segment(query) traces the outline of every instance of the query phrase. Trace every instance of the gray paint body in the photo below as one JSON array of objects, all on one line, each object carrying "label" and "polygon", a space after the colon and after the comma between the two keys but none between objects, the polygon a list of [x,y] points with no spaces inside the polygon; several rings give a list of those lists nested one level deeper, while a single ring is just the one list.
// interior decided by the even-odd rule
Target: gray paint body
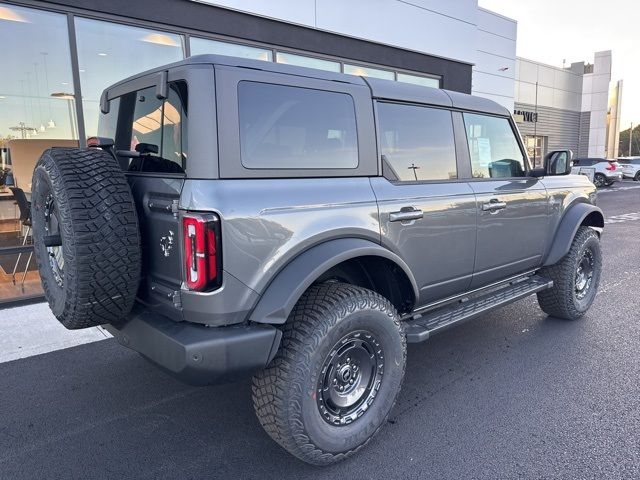
[{"label": "gray paint body", "polygon": [[[283,323],[303,291],[335,263],[361,256],[378,256],[393,261],[405,273],[413,289],[411,303],[415,311],[435,302],[541,267],[549,259],[566,254],[571,234],[590,211],[602,215],[590,202],[596,188],[584,176],[496,179],[472,179],[461,111],[473,111],[510,118],[508,110],[488,100],[447,91],[257,61],[214,56],[200,56],[122,81],[105,92],[108,99],[154,81],[162,70],[169,70],[169,79],[185,79],[189,85],[189,153],[186,177],[170,178],[147,175],[128,175],[142,221],[143,250],[147,264],[140,299],[158,312],[182,320],[216,326],[246,322]],[[237,84],[245,79],[351,93],[356,102],[359,143],[359,164],[356,170],[245,172],[237,157],[237,102],[232,101]],[[375,130],[375,102],[380,99],[452,109],[459,179],[439,182],[394,183],[382,177]],[[223,281],[221,289],[207,293],[190,292],[182,284],[181,216],[187,211],[214,212],[221,218]],[[164,257],[159,249],[160,237],[173,228],[177,233],[175,256]],[[421,219],[391,222],[392,214],[411,207],[424,211]],[[490,214],[482,205],[492,201],[505,202],[507,208]],[[165,205],[177,199],[180,207],[174,214]],[[579,214],[567,214],[580,207]]]}]

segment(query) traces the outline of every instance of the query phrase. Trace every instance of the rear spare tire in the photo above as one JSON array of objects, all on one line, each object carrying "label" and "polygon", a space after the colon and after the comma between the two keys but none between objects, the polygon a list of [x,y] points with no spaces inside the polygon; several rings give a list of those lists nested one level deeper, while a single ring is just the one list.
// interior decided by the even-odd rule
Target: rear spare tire
[{"label": "rear spare tire", "polygon": [[141,259],[140,236],[135,206],[128,183],[116,160],[108,152],[98,149],[52,148],[44,152],[38,161],[34,170],[32,185],[32,215],[34,250],[45,296],[55,317],[68,329],[79,329],[109,323],[119,323],[131,311],[140,280]]}]

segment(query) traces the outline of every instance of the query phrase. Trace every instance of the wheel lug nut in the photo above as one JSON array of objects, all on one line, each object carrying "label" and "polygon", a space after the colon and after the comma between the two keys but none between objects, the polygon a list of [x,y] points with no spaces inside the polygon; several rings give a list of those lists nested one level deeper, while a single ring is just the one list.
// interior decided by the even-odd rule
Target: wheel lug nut
[{"label": "wheel lug nut", "polygon": [[348,382],[352,385],[353,385],[354,381],[353,379]]}]

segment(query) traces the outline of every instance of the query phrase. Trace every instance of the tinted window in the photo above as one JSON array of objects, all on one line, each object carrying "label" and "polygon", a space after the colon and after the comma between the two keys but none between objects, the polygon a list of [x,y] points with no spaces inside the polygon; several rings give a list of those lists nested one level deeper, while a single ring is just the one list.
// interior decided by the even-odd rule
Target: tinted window
[{"label": "tinted window", "polygon": [[526,175],[524,157],[508,119],[484,115],[464,113],[464,117],[472,166],[472,177],[477,178],[498,178],[521,177]]},{"label": "tinted window", "polygon": [[[187,120],[188,116],[187,107],[187,87],[185,82],[172,82],[169,86],[168,96],[167,100],[161,100],[156,97],[156,90],[154,86],[126,95],[120,99],[120,104],[128,106],[130,123],[126,126],[130,136],[123,140],[129,142],[128,149],[141,151],[144,155],[140,157],[131,159],[128,164],[128,171],[134,171],[164,173],[184,173],[185,163],[187,156]],[[123,133],[117,137],[122,138]],[[115,101],[111,101],[112,107]]]},{"label": "tinted window", "polygon": [[346,94],[294,87],[243,81],[238,86],[241,159],[244,167],[254,169],[352,169],[358,166],[357,135],[354,103],[352,97]]},{"label": "tinted window", "polygon": [[444,180],[457,178],[456,157],[451,112],[445,110],[405,105],[380,103],[378,107],[380,144],[383,157],[384,174],[389,180],[410,181]]}]

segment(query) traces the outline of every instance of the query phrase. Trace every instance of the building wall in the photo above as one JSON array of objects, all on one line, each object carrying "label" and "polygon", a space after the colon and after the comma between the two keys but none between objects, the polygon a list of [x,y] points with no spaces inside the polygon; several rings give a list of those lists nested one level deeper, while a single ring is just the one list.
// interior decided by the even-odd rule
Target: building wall
[{"label": "building wall", "polygon": [[596,52],[593,67],[593,73],[584,74],[581,111],[591,111],[589,141],[589,149],[588,156],[593,157],[607,157],[607,115],[609,103],[609,87],[611,79],[611,68],[612,56],[611,51],[604,51],[602,52]]},{"label": "building wall", "polygon": [[457,0],[453,2],[444,2],[437,0],[345,0],[199,0],[201,2],[238,10],[323,30],[462,61],[473,63],[476,57],[475,46],[476,30],[477,0]]},{"label": "building wall", "polygon": [[[548,150],[561,149],[568,148],[575,152],[579,152],[581,112],[579,112],[538,105],[537,123],[529,122],[520,122],[518,125],[520,131],[523,136],[532,136],[535,134],[548,137],[548,142],[547,146]],[[520,103],[515,103],[515,110],[530,110],[531,105]]]},{"label": "building wall", "polygon": [[478,7],[477,16],[476,44],[477,48],[473,70],[472,89],[473,94],[489,98],[499,103],[509,110],[513,110],[516,67],[516,52],[517,22],[494,12]]},{"label": "building wall", "polygon": [[[537,135],[549,138],[548,149],[561,148],[570,148],[580,156],[601,157],[611,156],[618,143],[616,139],[619,117],[619,96],[613,93],[610,100],[609,86],[611,79],[611,51],[595,52],[593,65],[582,62],[573,63],[565,68],[552,66],[522,58],[516,59],[515,100],[515,109],[529,112],[538,110],[539,114],[536,130]],[[532,126],[520,121],[518,126],[524,135],[534,135]],[[607,145],[611,145],[608,151]]]}]

